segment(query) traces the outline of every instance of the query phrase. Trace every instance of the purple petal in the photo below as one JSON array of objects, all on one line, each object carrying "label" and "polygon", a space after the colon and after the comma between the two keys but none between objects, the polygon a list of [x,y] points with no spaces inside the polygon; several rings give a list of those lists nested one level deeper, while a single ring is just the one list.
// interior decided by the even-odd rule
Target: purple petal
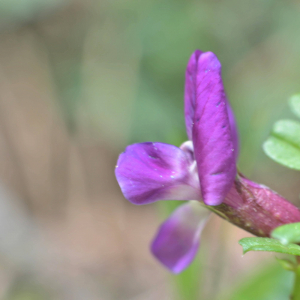
[{"label": "purple petal", "polygon": [[115,171],[116,177],[124,195],[129,201],[135,204],[146,204],[154,202],[158,200],[196,200],[201,199],[199,181],[196,169],[192,167],[192,161],[189,153],[184,151],[177,147],[168,144],[147,142],[148,143],[135,144],[128,146],[125,151],[119,157]]},{"label": "purple petal", "polygon": [[[186,128],[187,134],[189,139],[192,140],[192,130],[194,122],[195,109],[196,103],[196,93],[198,66],[198,62],[201,55],[206,54],[199,50],[196,50],[191,56],[188,63],[186,70],[185,79],[185,90],[184,94],[185,108],[185,118]],[[226,100],[227,110],[230,124],[231,132],[235,151],[236,159],[238,155],[239,144],[237,128],[234,115],[231,107],[227,99]]]},{"label": "purple petal", "polygon": [[151,247],[152,252],[159,261],[173,272],[178,273],[187,267],[193,260],[198,250],[200,243],[200,236],[210,212],[195,201],[179,206],[173,213],[160,227]]},{"label": "purple petal", "polygon": [[221,76],[221,65],[216,56],[210,52],[205,52],[199,57],[197,67],[196,88],[196,101],[193,131],[193,140],[195,152],[195,157],[197,162],[203,201],[208,205],[220,205],[233,184],[236,173],[236,157],[230,122],[228,115],[227,100],[225,94]]},{"label": "purple petal", "polygon": [[192,140],[192,129],[194,122],[194,117],[196,101],[196,85],[197,67],[197,63],[200,56],[203,52],[199,50],[196,50],[191,56],[188,63],[186,70],[185,79],[184,104],[185,108],[185,117],[186,129],[189,140]]},{"label": "purple petal", "polygon": [[238,132],[237,128],[234,114],[232,109],[227,99],[226,98],[227,111],[230,125],[232,141],[233,141],[233,146],[236,162],[239,154],[239,139]]}]

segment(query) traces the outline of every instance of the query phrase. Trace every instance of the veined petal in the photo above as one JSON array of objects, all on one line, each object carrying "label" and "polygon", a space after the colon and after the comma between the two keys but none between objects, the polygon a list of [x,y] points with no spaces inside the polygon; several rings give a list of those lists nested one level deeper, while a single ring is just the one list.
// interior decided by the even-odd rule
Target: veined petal
[{"label": "veined petal", "polygon": [[[185,75],[184,107],[185,111],[185,117],[186,129],[189,140],[192,140],[192,130],[194,122],[195,109],[197,96],[196,95],[197,85],[198,63],[201,55],[206,54],[200,50],[196,50],[191,56],[188,62]],[[238,133],[236,124],[234,114],[230,105],[225,95],[225,98],[230,125],[233,142],[236,156],[238,156]]]},{"label": "veined petal", "polygon": [[194,123],[194,119],[196,100],[196,89],[197,69],[198,59],[203,52],[199,50],[196,50],[191,56],[188,62],[185,75],[185,80],[184,103],[185,117],[186,129],[189,140],[192,140],[192,128]]},{"label": "veined petal", "polygon": [[135,204],[146,204],[154,202],[158,200],[201,200],[200,186],[196,169],[192,167],[192,162],[190,158],[190,154],[173,145],[159,143],[145,142],[147,143],[134,144],[127,147],[125,151],[119,157],[115,171],[117,180],[125,197],[131,202]]},{"label": "veined petal", "polygon": [[179,273],[189,265],[193,260],[198,250],[200,243],[200,236],[210,213],[209,211],[203,207],[198,202],[192,201],[183,205],[182,205],[176,209],[173,213],[160,227],[151,247],[152,252],[159,261],[174,273]]},{"label": "veined petal", "polygon": [[220,205],[233,184],[236,173],[236,158],[234,145],[228,113],[228,105],[224,90],[221,74],[221,65],[216,56],[212,52],[207,52],[200,55],[197,66],[196,89],[196,101],[193,130],[193,140],[195,153],[195,157],[197,162],[203,201],[208,205]]}]

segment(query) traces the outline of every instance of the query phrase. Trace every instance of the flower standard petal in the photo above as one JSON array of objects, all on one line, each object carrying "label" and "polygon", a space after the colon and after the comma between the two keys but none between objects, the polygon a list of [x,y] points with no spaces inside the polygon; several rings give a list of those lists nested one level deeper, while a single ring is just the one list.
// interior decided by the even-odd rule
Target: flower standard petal
[{"label": "flower standard petal", "polygon": [[[185,118],[186,128],[187,134],[190,140],[192,140],[192,132],[194,121],[195,110],[197,95],[196,97],[197,84],[198,62],[202,54],[207,55],[200,50],[196,50],[191,56],[188,62],[185,75],[185,81],[184,102]],[[225,98],[230,125],[236,157],[238,154],[238,133],[236,124],[234,114],[230,105],[225,95]]]},{"label": "flower standard petal", "polygon": [[199,50],[196,50],[191,56],[188,62],[185,75],[185,80],[184,103],[184,108],[186,128],[187,133],[189,140],[192,140],[192,130],[194,122],[194,118],[196,101],[196,86],[197,70],[197,66],[198,60],[200,56],[203,52]]},{"label": "flower standard petal", "polygon": [[198,177],[195,168],[192,168],[192,162],[190,158],[190,154],[175,146],[162,143],[156,143],[148,142],[146,143],[134,144],[127,147],[125,151],[119,157],[115,171],[116,177],[124,195],[129,201],[135,204],[146,204],[154,202],[158,200],[196,200],[201,199]]},{"label": "flower standard petal", "polygon": [[199,58],[197,66],[196,89],[196,101],[193,130],[193,140],[200,181],[201,190],[205,204],[210,205],[220,205],[233,184],[236,173],[236,158],[233,139],[232,137],[231,126],[228,114],[227,102],[221,76],[221,65],[216,56],[210,52],[202,53]]},{"label": "flower standard petal", "polygon": [[210,212],[204,208],[197,202],[192,201],[183,205],[182,205],[175,210],[172,214],[160,227],[151,247],[152,252],[159,261],[174,273],[179,273],[191,263],[196,254],[200,244],[200,235],[205,225]]},{"label": "flower standard petal", "polygon": [[233,145],[234,152],[235,156],[235,160],[237,161],[239,153],[239,139],[237,127],[234,114],[232,109],[227,99],[226,98],[226,103],[228,116],[230,125],[231,134]]}]

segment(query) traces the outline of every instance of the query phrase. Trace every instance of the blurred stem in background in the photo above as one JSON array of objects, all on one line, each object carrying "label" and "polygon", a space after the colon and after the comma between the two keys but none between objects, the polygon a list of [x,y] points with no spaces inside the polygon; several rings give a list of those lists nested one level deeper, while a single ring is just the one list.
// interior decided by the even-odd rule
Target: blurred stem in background
[{"label": "blurred stem in background", "polygon": [[201,260],[198,257],[189,268],[180,274],[172,276],[176,299],[180,300],[187,299],[193,300],[204,299],[201,295],[201,287],[203,287],[202,276]]},{"label": "blurred stem in background", "polygon": [[296,257],[297,263],[297,265],[294,271],[294,282],[293,289],[291,297],[291,300],[300,300],[300,260],[298,256]]}]

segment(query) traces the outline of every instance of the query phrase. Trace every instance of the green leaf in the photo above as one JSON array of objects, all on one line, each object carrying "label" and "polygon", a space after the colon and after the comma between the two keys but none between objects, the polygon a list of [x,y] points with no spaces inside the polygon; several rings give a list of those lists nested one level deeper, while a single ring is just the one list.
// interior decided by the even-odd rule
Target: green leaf
[{"label": "green leaf", "polygon": [[272,231],[271,236],[274,238],[279,239],[282,244],[286,245],[292,243],[299,243],[300,241],[300,223],[293,223],[284,225],[278,227]]},{"label": "green leaf", "polygon": [[293,169],[300,170],[300,123],[292,120],[281,120],[276,122],[271,133],[271,135],[264,144],[263,147],[264,150],[267,155],[277,162],[285,166]]},{"label": "green leaf", "polygon": [[276,259],[282,267],[286,270],[291,271],[295,271],[295,270],[297,266],[295,263],[287,259],[282,259],[276,258]]},{"label": "green leaf", "polygon": [[296,94],[298,95],[294,95],[290,98],[289,103],[290,107],[292,111],[296,116],[300,118],[300,94]]},{"label": "green leaf", "polygon": [[282,253],[300,256],[300,246],[293,244],[285,245],[281,244],[279,240],[268,238],[262,238],[253,237],[249,238],[244,238],[239,241],[239,243],[243,248],[243,252],[244,254],[250,251],[265,251]]}]

